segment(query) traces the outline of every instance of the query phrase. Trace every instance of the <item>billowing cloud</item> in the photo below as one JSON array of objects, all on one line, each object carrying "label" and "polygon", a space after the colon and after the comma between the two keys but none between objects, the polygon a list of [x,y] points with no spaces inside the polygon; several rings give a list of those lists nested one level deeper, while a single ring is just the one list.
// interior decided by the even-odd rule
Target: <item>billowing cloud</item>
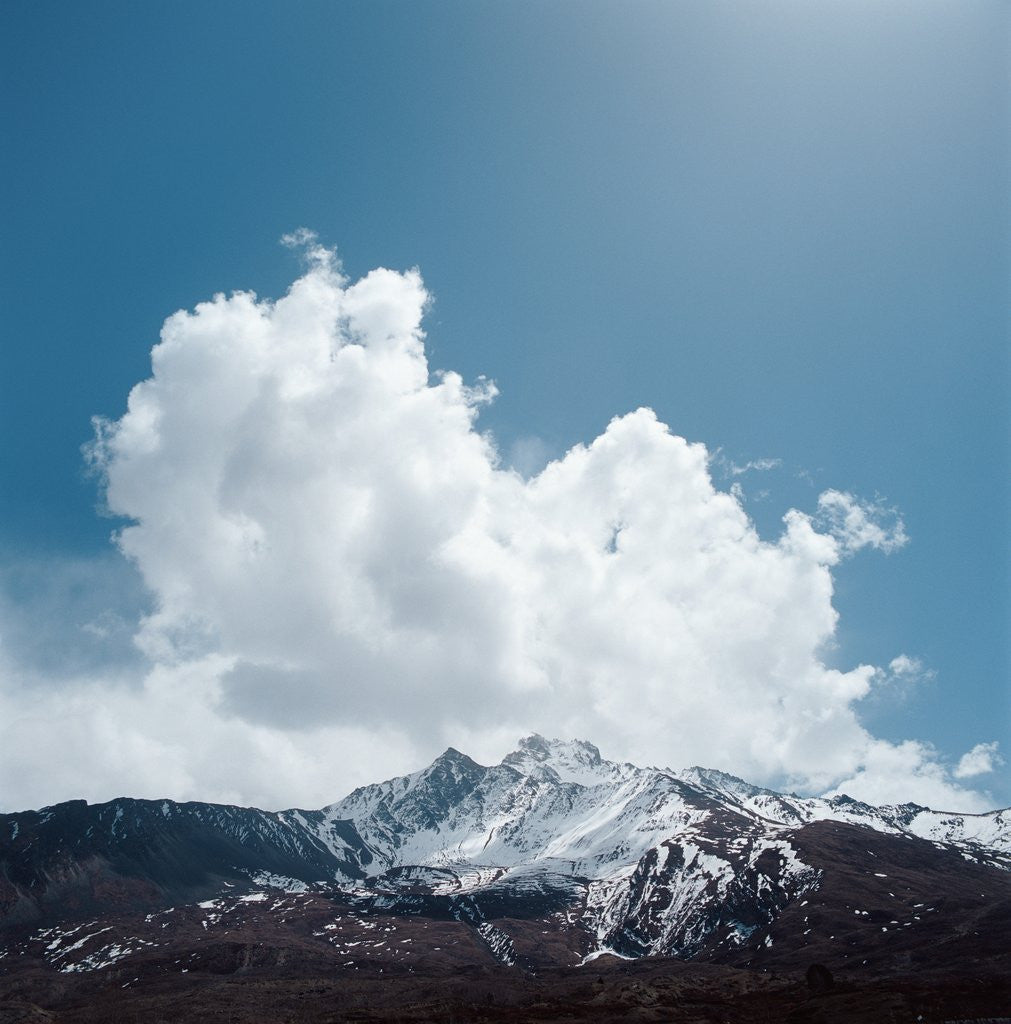
[{"label": "billowing cloud", "polygon": [[[321,806],[355,786],[375,781],[375,767],[415,767],[419,751],[409,738],[392,728],[382,730],[382,755],[377,761],[375,732],[354,725],[326,727],[308,740],[303,732],[291,733],[222,715],[216,679],[227,666],[212,656],[172,666],[158,665],[132,684],[93,676],[62,679],[60,687],[0,687],[0,713],[5,741],[0,746],[0,809],[9,810],[38,807],[74,797],[96,802],[122,795],[153,799],[165,797],[257,805],[270,808],[292,805]],[[6,683],[18,677],[18,668],[7,663],[0,668]]]},{"label": "billowing cloud", "polygon": [[995,742],[977,744],[960,758],[954,772],[956,778],[963,779],[991,773],[998,767],[1005,763],[1004,758],[999,754],[998,749],[999,744]]},{"label": "billowing cloud", "polygon": [[939,810],[976,811],[987,809],[988,801],[978,794],[970,793],[951,781],[949,772],[930,745],[911,740],[893,744],[880,740],[870,740],[864,748],[857,771],[842,780],[829,792],[836,794],[845,794],[873,805],[899,802],[912,802]]},{"label": "billowing cloud", "polygon": [[[593,442],[573,448],[538,471],[511,469],[475,421],[496,387],[429,369],[421,325],[428,298],[419,274],[379,269],[352,283],[312,235],[289,238],[309,251],[308,271],[275,303],[237,292],[170,316],[152,353],[152,376],[131,390],[127,411],[117,422],[98,421],[91,453],[110,511],[131,521],[116,540],[153,597],[135,638],[152,665],[141,687],[117,690],[86,680],[48,735],[71,743],[86,721],[109,733],[106,775],[170,794],[289,804],[335,799],[352,784],[414,767],[449,743],[490,760],[526,730],[592,739],[609,755],[651,763],[715,765],[756,781],[821,791],[843,782],[881,800],[907,799],[973,810],[981,799],[956,785],[926,745],[875,740],[860,723],[856,707],[882,674],[871,664],[841,670],[824,664],[835,634],[832,567],[863,546],[892,551],[906,542],[901,519],[840,491],[826,491],[813,515],[791,509],[776,540],[761,539],[736,496],[713,486],[706,448],[673,434],[648,408],[615,418]],[[25,747],[0,755],[0,770],[14,772],[41,755],[30,744],[46,706],[23,712]]]}]

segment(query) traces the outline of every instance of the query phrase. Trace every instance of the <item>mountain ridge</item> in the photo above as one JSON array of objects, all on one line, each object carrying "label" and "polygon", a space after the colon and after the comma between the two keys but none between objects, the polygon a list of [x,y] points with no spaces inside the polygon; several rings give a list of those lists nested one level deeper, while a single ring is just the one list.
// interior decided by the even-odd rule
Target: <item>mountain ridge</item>
[{"label": "mountain ridge", "polygon": [[[384,890],[394,901],[408,889],[436,900],[452,894],[507,903],[534,892],[549,902],[580,893],[581,919],[599,948],[608,948],[658,878],[678,892],[677,907],[652,927],[650,942],[629,942],[629,950],[682,953],[699,945],[683,929],[706,918],[708,902],[740,891],[737,902],[760,902],[757,892],[770,885],[789,901],[815,876],[797,857],[792,833],[819,822],[836,822],[957,852],[966,862],[1011,869],[1011,815],[1003,810],[974,815],[938,812],[912,804],[876,808],[845,797],[802,798],[755,786],[725,772],[697,767],[676,771],[605,760],[592,742],[551,740],[533,733],[498,764],[484,767],[452,746],[420,771],[355,789],[343,799],[319,809],[270,811],[228,805],[121,798],[92,806],[81,800],[0,816],[0,926],[44,917],[72,894],[83,907],[99,904],[93,890],[124,889],[134,898],[194,898],[257,878],[272,878],[294,887],[333,886],[349,892]],[[698,935],[719,929],[711,920]]]}]

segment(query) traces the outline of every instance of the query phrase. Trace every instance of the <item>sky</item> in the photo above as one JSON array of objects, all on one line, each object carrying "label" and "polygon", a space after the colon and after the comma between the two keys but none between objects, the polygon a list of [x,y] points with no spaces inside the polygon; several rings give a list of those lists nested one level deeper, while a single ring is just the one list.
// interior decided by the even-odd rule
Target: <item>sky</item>
[{"label": "sky", "polygon": [[0,373],[0,810],[125,795],[316,807],[362,784],[422,767],[450,744],[490,764],[530,731],[594,741],[606,756],[674,767],[708,764],[764,785],[969,811],[1011,804],[1009,304],[1011,9],[1005,2],[448,2],[65,4],[9,0],[0,11],[2,237]]}]

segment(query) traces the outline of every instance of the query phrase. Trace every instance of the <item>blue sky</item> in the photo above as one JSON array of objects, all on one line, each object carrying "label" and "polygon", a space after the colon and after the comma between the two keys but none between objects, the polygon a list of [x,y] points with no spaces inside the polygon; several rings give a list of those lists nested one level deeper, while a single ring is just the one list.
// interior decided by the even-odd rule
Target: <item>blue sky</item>
[{"label": "blue sky", "polygon": [[[158,604],[108,539],[118,522],[96,514],[101,485],[83,469],[92,416],[122,417],[130,388],[151,374],[151,351],[166,316],[237,288],[279,298],[303,269],[277,239],[303,225],[337,250],[351,281],[378,267],[419,268],[432,299],[424,323],[430,368],[493,378],[500,392],[478,423],[527,474],[600,435],[612,418],[646,405],[676,434],[708,446],[717,487],[742,486],[742,504],[765,540],[774,541],[791,506],[811,514],[830,487],[900,512],[910,542],[891,554],[867,550],[833,568],[838,627],[822,658],[828,669],[887,664],[902,653],[922,667],[859,701],[860,721],[883,741],[924,740],[950,766],[979,742],[1011,749],[1008,635],[1009,391],[1009,7],[1001,2],[893,3],[207,3],[72,5],[9,1],[1,13],[4,136],[13,141],[2,163],[4,341],[0,350],[2,606],[10,692],[80,687],[79,678],[147,671],[131,640],[138,615]],[[1001,768],[974,783],[1009,804],[1011,783]],[[775,459],[774,467],[735,475],[730,466]],[[73,796],[54,776],[51,800]]]}]

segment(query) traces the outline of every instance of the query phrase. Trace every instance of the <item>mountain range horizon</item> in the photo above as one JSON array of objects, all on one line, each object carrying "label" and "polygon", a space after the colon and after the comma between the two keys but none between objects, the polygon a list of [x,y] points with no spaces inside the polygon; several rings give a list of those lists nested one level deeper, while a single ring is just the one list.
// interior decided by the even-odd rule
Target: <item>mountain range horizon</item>
[{"label": "mountain range horizon", "polygon": [[[753,785],[738,775],[719,769],[696,764],[678,769],[668,765],[637,765],[631,761],[611,761],[601,755],[600,748],[589,740],[578,738],[561,739],[557,737],[548,737],[538,732],[530,732],[519,738],[515,749],[504,755],[497,765],[516,765],[528,756],[549,765],[553,764],[553,755],[560,751],[583,751],[589,764],[619,764],[658,771],[677,776],[689,776],[693,773],[724,778],[758,792],[800,800],[835,799],[865,806],[915,808],[932,810],[940,813],[979,817],[1005,810],[1011,809],[1011,805],[997,805],[985,811],[970,811],[946,807],[935,807],[912,800],[895,803],[873,804],[855,799],[844,792],[829,792],[820,796],[803,797],[795,791],[788,792],[767,786]],[[120,799],[147,799],[158,803],[167,797],[135,798],[124,792],[120,796],[98,801],[89,801],[83,798],[72,798],[42,805],[37,810],[44,810],[70,803],[84,803],[90,806],[97,806],[113,803]],[[432,761],[433,765],[445,760],[462,759],[477,767],[494,767],[480,762],[451,744]],[[320,809],[328,808],[375,784],[368,784],[355,788],[344,797],[324,805]],[[243,807],[259,810],[271,810],[253,804],[229,803],[224,806]],[[419,769],[415,772],[393,777],[383,781],[391,782],[399,778],[408,778],[426,770]],[[279,811],[300,809],[292,806],[275,808]],[[204,801],[184,800],[177,803],[195,803]],[[21,811],[33,810],[24,807]]]},{"label": "mountain range horizon", "polygon": [[[31,1012],[85,998],[88,1013],[61,1021],[123,1019],[123,990],[138,986],[138,1021],[182,992],[208,999],[223,976],[279,985],[290,1001],[310,975],[326,981],[341,1000],[364,991],[370,1019],[388,1020],[393,996],[375,991],[379,979],[403,1000],[427,991],[453,992],[450,979],[470,971],[494,997],[529,1001],[537,978],[552,977],[547,995],[568,1008],[581,1002],[568,988],[592,962],[603,985],[627,993],[617,964],[662,971],[661,989],[681,964],[705,965],[732,1003],[743,989],[764,993],[765,978],[818,966],[816,980],[837,974],[863,994],[886,982],[950,999],[982,978],[1008,977],[1011,924],[1011,814],[1006,809],[977,814],[937,811],[914,804],[874,807],[845,796],[805,798],[757,786],[713,768],[665,769],[608,761],[591,741],[549,739],[532,733],[497,764],[485,767],[452,746],[420,771],[360,787],[325,808],[271,811],[220,804],[124,798],[93,805],[81,800],[0,816],[0,992],[34,992]],[[842,1020],[875,1019],[876,1000],[867,994],[866,1018],[849,1005]],[[226,985],[231,1010],[251,997]],[[1008,986],[996,990],[977,1004],[990,1010]],[[255,1001],[244,1020],[268,1019]],[[473,1000],[466,986],[453,999]]]}]

